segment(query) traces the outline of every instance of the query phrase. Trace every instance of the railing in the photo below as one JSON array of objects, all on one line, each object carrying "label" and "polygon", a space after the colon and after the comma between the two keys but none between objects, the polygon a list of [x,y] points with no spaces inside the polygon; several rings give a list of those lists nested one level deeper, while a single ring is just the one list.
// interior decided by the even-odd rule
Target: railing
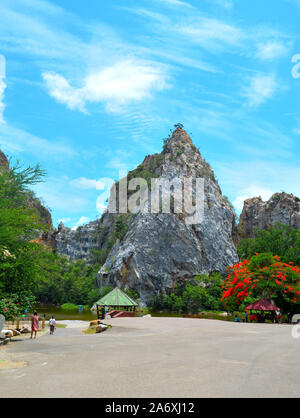
[{"label": "railing", "polygon": [[[26,328],[26,327],[30,329],[31,327],[31,315],[25,315],[21,317],[14,320],[9,320],[5,321],[5,329],[12,329],[10,330],[19,329]],[[42,327],[42,320],[39,318],[40,327]]]}]

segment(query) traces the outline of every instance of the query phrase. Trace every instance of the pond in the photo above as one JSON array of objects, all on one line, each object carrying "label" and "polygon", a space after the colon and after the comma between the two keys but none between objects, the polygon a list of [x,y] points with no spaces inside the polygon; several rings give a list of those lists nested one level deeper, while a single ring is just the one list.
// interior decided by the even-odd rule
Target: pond
[{"label": "pond", "polygon": [[53,314],[56,320],[74,320],[89,321],[97,319],[97,314],[93,312],[85,309],[82,313],[77,310],[63,310],[61,307],[49,305],[40,305],[33,307],[32,312],[36,311],[41,318],[45,313],[48,320]]}]

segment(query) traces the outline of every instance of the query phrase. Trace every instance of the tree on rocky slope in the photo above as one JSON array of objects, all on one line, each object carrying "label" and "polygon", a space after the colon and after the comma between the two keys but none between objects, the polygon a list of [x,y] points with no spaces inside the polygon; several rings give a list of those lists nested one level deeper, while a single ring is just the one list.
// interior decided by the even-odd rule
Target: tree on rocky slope
[{"label": "tree on rocky slope", "polygon": [[[44,172],[39,166],[25,168],[25,170],[17,164],[14,168],[2,167],[0,174],[0,298],[9,297],[14,294],[19,294],[26,292],[29,299],[37,274],[37,270],[38,260],[36,254],[36,244],[30,241],[34,238],[37,230],[43,230],[45,227],[41,222],[38,214],[35,208],[28,207],[27,202],[27,193],[28,187],[37,183],[43,180]],[[22,304],[21,297],[18,303]]]},{"label": "tree on rocky slope", "polygon": [[269,252],[273,254],[281,257],[282,261],[287,262],[291,261],[300,266],[300,231],[284,224],[277,223],[267,230],[257,229],[255,231],[255,238],[250,238],[241,240],[238,246],[238,252],[240,259],[250,258],[257,253]]}]

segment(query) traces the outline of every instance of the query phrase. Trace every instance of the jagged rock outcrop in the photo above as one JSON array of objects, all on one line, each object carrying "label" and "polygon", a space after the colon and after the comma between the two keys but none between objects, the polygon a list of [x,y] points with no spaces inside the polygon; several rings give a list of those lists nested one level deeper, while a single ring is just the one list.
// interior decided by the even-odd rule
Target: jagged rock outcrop
[{"label": "jagged rock outcrop", "polygon": [[0,150],[0,167],[10,168],[9,167],[9,162],[5,154]]},{"label": "jagged rock outcrop", "polygon": [[240,217],[238,230],[241,238],[253,238],[255,235],[255,228],[266,229],[278,222],[295,228],[300,229],[300,199],[291,194],[283,193],[275,193],[268,201],[264,201],[259,197],[252,198],[245,201],[244,204],[243,210]]},{"label": "jagged rock outcrop", "polygon": [[57,253],[66,257],[72,260],[81,260],[89,261],[92,256],[92,250],[98,248],[97,241],[97,229],[99,225],[99,221],[95,221],[83,226],[79,227],[75,230],[65,227],[62,223],[58,225],[58,230],[56,236],[56,247]]},{"label": "jagged rock outcrop", "polygon": [[63,225],[63,223],[59,224],[58,228],[55,232],[56,249],[57,253],[74,261],[79,260],[83,260],[89,263],[99,262],[99,264],[103,264],[108,254],[114,243],[114,230],[116,218],[116,215],[105,212],[100,220],[93,221],[74,230]]},{"label": "jagged rock outcrop", "polygon": [[191,139],[180,126],[174,132],[172,136],[166,143],[163,153],[146,157],[143,163],[135,170],[128,174],[128,178],[141,177],[149,181],[150,177],[159,177],[171,181],[178,178],[182,181],[188,177],[204,179],[204,217],[201,223],[193,225],[186,224],[186,214],[169,213],[143,213],[143,211],[130,215],[127,220],[127,232],[124,237],[116,242],[99,273],[99,283],[107,285],[135,288],[139,293],[144,303],[153,295],[170,290],[174,287],[176,283],[191,279],[198,274],[208,274],[214,271],[224,272],[227,266],[237,262],[238,258],[234,242],[236,235],[235,214],[229,202],[224,198],[211,168],[194,145]]}]

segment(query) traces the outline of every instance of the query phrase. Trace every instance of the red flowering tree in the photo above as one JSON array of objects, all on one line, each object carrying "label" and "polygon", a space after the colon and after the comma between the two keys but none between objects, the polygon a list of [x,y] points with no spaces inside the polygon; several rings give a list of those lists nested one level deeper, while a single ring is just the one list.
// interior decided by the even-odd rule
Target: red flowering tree
[{"label": "red flowering tree", "polygon": [[19,315],[23,314],[25,310],[31,309],[36,299],[28,292],[24,291],[17,294],[12,294],[8,297],[0,299],[0,314],[4,316],[6,320],[12,320],[16,319]]},{"label": "red flowering tree", "polygon": [[257,254],[249,260],[244,260],[237,264],[228,268],[228,275],[223,284],[223,294],[222,299],[229,310],[233,310],[240,307],[244,308],[245,303],[249,304],[261,298],[271,299],[275,300],[277,306],[286,311],[293,311],[293,305],[300,303],[300,268],[292,263],[282,263],[279,256],[274,256],[270,253],[265,253],[261,254]]}]

